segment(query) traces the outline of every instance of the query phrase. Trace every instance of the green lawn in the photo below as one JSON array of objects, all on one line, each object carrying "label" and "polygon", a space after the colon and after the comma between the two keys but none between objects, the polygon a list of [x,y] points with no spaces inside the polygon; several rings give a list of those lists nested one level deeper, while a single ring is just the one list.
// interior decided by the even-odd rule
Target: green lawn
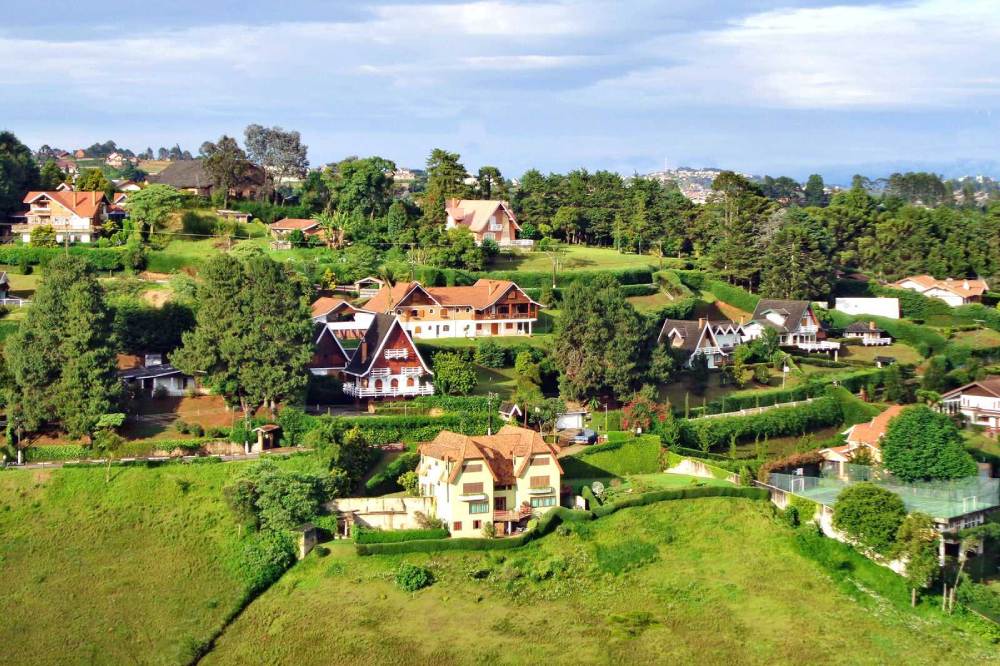
[{"label": "green lawn", "polygon": [[630,302],[638,311],[643,312],[657,311],[676,302],[677,299],[664,292],[658,292],[652,295],[628,297],[626,300]]},{"label": "green lawn", "polygon": [[949,340],[949,344],[968,347],[978,349],[1000,347],[1000,332],[993,329],[984,328],[972,331],[956,331]]},{"label": "green lawn", "polygon": [[[866,562],[849,561],[836,576],[799,552],[792,531],[775,520],[770,503],[740,499],[710,498],[668,502],[621,511],[597,521],[571,524],[565,535],[553,534],[521,550],[490,553],[464,552],[358,557],[349,543],[334,544],[328,556],[310,555],[236,619],[205,658],[205,664],[475,664],[479,663],[614,664],[690,663],[727,664],[890,664],[995,663],[997,646],[959,629],[959,620],[945,618],[931,601],[911,612],[905,590],[892,573]],[[393,584],[394,573],[404,561],[430,567],[436,583],[416,593],[404,593]],[[872,583],[890,579],[888,599]]]},{"label": "green lawn", "polygon": [[476,365],[477,385],[473,392],[474,395],[486,395],[491,392],[498,394],[500,400],[508,400],[515,389],[516,375],[513,368],[506,368],[494,369]]},{"label": "green lawn", "polygon": [[842,346],[841,359],[860,360],[874,363],[875,356],[885,356],[895,358],[899,363],[910,364],[919,364],[924,360],[913,347],[903,343],[896,342],[890,345],[882,346],[870,346],[854,345]]},{"label": "green lawn", "polygon": [[[562,246],[565,250],[560,254],[558,270],[601,270],[621,268],[632,268],[655,267],[659,264],[657,258],[648,255],[622,254],[611,248],[572,246]],[[552,262],[548,254],[540,252],[525,252],[511,255],[500,255],[489,265],[488,270],[552,271]]]},{"label": "green lawn", "polygon": [[240,603],[245,591],[238,560],[241,546],[236,527],[222,498],[221,487],[244,463],[171,465],[155,468],[112,468],[112,482],[106,485],[104,469],[21,470],[0,472],[0,565],[4,591],[0,598],[0,643],[5,663],[63,664],[68,663],[120,664],[127,663],[178,664],[189,661],[196,646],[208,639]]}]

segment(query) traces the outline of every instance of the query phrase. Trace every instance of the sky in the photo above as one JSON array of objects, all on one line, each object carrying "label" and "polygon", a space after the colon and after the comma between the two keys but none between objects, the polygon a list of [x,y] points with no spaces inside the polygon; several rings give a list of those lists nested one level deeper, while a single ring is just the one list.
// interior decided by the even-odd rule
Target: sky
[{"label": "sky", "polygon": [[107,10],[74,0],[0,0],[0,128],[11,129],[29,146],[49,145],[70,149],[109,139],[136,150],[178,143],[190,150],[225,133],[239,138],[250,122],[300,131],[315,166],[351,155],[380,155],[407,167],[421,167],[433,147],[458,152],[471,172],[488,163],[515,177],[527,170],[611,169],[626,174],[680,166],[731,168],[757,174],[804,176],[816,171],[838,180],[856,170],[876,177],[894,169],[925,168],[952,175],[997,170],[1000,126],[1000,3],[995,0],[913,0],[902,2],[722,0],[516,1],[449,2],[290,0],[169,0],[123,0]]}]

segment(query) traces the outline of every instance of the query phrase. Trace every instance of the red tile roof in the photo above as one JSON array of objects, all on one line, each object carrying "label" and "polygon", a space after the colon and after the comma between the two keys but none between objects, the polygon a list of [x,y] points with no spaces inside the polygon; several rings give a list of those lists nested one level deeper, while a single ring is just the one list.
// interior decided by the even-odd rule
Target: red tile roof
[{"label": "red tile roof", "polygon": [[494,304],[511,288],[519,289],[513,281],[480,279],[474,285],[468,286],[436,287],[424,287],[418,282],[401,282],[391,287],[385,286],[365,305],[365,309],[378,312],[389,312],[395,307],[415,288],[421,289],[440,305],[448,307],[471,307],[477,310],[481,310]]},{"label": "red tile roof", "polygon": [[[483,460],[497,484],[510,486],[522,474],[532,455],[551,455],[559,471],[563,471],[557,459],[557,452],[552,446],[544,441],[538,432],[513,425],[504,425],[496,435],[488,436],[469,436],[449,431],[441,431],[435,439],[420,445],[419,452],[429,457],[459,463],[468,460]],[[454,467],[449,481],[454,482],[461,470],[461,463]],[[522,459],[517,470],[514,469],[514,457]]]},{"label": "red tile roof", "polygon": [[104,192],[90,191],[32,191],[25,196],[23,203],[30,204],[43,196],[57,202],[80,217],[91,218],[97,215],[102,203],[107,202]]},{"label": "red tile roof", "polygon": [[313,219],[289,218],[285,218],[271,224],[270,227],[273,230],[286,231],[297,230],[306,230],[318,226],[319,222]]},{"label": "red tile roof", "polygon": [[881,439],[885,435],[890,421],[902,411],[903,407],[899,405],[893,405],[872,419],[868,422],[855,425],[849,431],[846,438],[848,443],[863,443],[874,447],[878,447]]}]

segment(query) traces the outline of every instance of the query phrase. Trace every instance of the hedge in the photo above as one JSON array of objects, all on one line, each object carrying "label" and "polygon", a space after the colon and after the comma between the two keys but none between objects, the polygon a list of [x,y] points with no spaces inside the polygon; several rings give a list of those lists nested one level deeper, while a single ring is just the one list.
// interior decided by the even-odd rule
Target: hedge
[{"label": "hedge", "polygon": [[678,422],[680,433],[679,442],[683,447],[705,450],[729,445],[731,439],[741,442],[760,437],[771,438],[801,434],[824,427],[840,424],[843,420],[842,410],[837,400],[831,396],[824,396],[806,404],[789,407],[781,407],[758,413],[738,416],[707,418],[695,420],[682,420]]},{"label": "hedge", "polygon": [[664,501],[708,497],[739,497],[758,500],[769,500],[769,493],[766,489],[754,488],[718,486],[698,486],[689,488],[662,490],[629,497],[621,501],[610,504],[601,505],[590,511],[572,510],[559,506],[543,514],[535,527],[518,536],[498,539],[472,538],[408,541],[394,543],[356,544],[356,550],[359,555],[394,554],[417,552],[429,553],[450,550],[506,550],[518,548],[553,531],[560,523],[588,521],[608,515],[622,509]]},{"label": "hedge", "polygon": [[591,478],[609,476],[618,477],[631,474],[653,473],[659,471],[661,447],[659,439],[656,435],[644,435],[631,440],[614,442],[589,447],[576,454],[560,459],[565,478]]},{"label": "hedge", "polygon": [[[617,280],[620,285],[649,285],[653,283],[653,272],[651,268],[629,268],[624,269],[565,271],[557,271],[556,276],[556,285],[560,287],[566,287],[571,283],[581,283],[588,284],[594,281],[599,275],[609,275]],[[502,280],[509,280],[518,284],[522,288],[540,288],[552,286],[552,271],[512,271],[492,271],[476,274],[475,277]]]},{"label": "hedge", "polygon": [[395,543],[419,540],[443,539],[449,537],[448,529],[442,528],[414,529],[402,530],[390,530],[386,531],[361,527],[356,527],[353,534],[355,543],[360,544]]},{"label": "hedge", "polygon": [[476,413],[486,414],[491,411],[496,412],[500,407],[496,400],[491,401],[485,396],[460,396],[432,395],[417,397],[404,403],[389,403],[378,407],[380,412],[394,412],[417,413],[434,409],[440,409],[446,412],[469,414]]},{"label": "hedge", "polygon": [[404,452],[387,465],[384,469],[370,477],[365,484],[365,492],[369,495],[382,495],[398,491],[397,479],[406,472],[415,470],[419,462],[420,455],[416,452]]},{"label": "hedge", "polygon": [[709,280],[706,288],[720,300],[730,305],[750,313],[754,312],[760,299],[760,296],[752,294],[740,288],[719,280]]},{"label": "hedge", "polygon": [[[70,247],[68,251],[70,255],[82,257],[91,268],[101,271],[116,271],[124,269],[127,263],[126,259],[132,250],[123,246],[110,248],[88,247],[76,245]],[[19,265],[23,262],[32,265],[46,265],[54,258],[66,252],[64,248],[35,247],[24,245],[11,245],[0,247],[0,264]]]},{"label": "hedge", "polygon": [[24,450],[24,458],[26,462],[56,461],[65,460],[84,459],[90,457],[92,450],[88,447],[77,445],[55,445],[51,446],[33,446]]}]

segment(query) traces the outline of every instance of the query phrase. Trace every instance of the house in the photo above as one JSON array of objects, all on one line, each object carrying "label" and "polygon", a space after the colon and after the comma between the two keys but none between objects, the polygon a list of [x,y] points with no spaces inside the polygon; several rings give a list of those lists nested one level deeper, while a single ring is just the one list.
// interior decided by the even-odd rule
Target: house
[{"label": "house", "polygon": [[443,521],[453,537],[479,537],[487,524],[493,524],[498,534],[510,534],[534,516],[544,514],[559,505],[562,470],[555,448],[544,441],[538,432],[509,424],[503,426],[496,435],[470,436],[442,430],[433,441],[422,443],[419,447],[420,460],[417,469],[420,493],[433,498],[436,516]]},{"label": "house", "polygon": [[357,399],[368,398],[375,399],[409,397],[434,394],[434,387],[430,380],[433,374],[406,329],[402,326],[398,317],[388,314],[381,313],[373,315],[370,323],[341,373],[344,393]]},{"label": "house", "polygon": [[168,363],[164,363],[161,354],[144,354],[142,365],[118,370],[118,378],[129,388],[134,388],[140,395],[153,396],[163,395],[177,397],[185,396],[191,391],[205,392],[197,386],[196,380]]},{"label": "house", "polygon": [[846,476],[846,465],[855,463],[860,453],[864,451],[873,462],[880,463],[882,458],[880,444],[887,431],[890,421],[901,413],[904,407],[899,405],[893,405],[867,422],[853,425],[844,432],[846,443],[840,446],[823,449],[820,452],[826,462],[836,464],[840,476]]},{"label": "house", "polygon": [[566,412],[560,413],[556,415],[555,429],[559,431],[564,430],[582,430],[585,426],[585,422],[590,413],[585,410],[571,410]]},{"label": "house", "polygon": [[512,421],[516,422],[522,418],[524,414],[521,408],[516,403],[510,402],[503,402],[500,406],[499,413],[501,418],[505,421]]},{"label": "house", "polygon": [[952,415],[961,415],[967,423],[985,428],[986,432],[991,435],[1000,435],[1000,375],[991,375],[979,381],[973,382],[952,390],[942,395],[939,410]]},{"label": "house", "polygon": [[125,192],[127,193],[139,191],[143,188],[132,180],[124,179],[113,179],[112,182],[118,192]]},{"label": "house", "polygon": [[939,280],[929,275],[917,275],[902,279],[889,285],[898,288],[914,291],[930,298],[935,298],[943,301],[953,307],[975,302],[980,302],[982,296],[989,288],[985,280],[977,279],[947,279]]},{"label": "house", "polygon": [[504,280],[480,279],[472,286],[436,287],[425,287],[418,282],[404,282],[391,286],[383,286],[375,296],[364,305],[365,309],[374,312],[393,313],[400,317],[403,326],[416,338],[461,338],[519,335],[530,336],[541,305],[526,295],[515,283]]},{"label": "house", "polygon": [[225,209],[219,209],[215,211],[217,216],[226,221],[231,221],[241,224],[245,224],[249,223],[253,215],[244,211]]},{"label": "house", "polygon": [[[203,160],[178,160],[172,162],[164,169],[156,174],[152,174],[147,177],[147,182],[163,184],[204,197],[211,197],[216,188],[214,178],[204,167]],[[229,188],[229,197],[249,199],[255,198],[265,183],[265,172],[260,168],[247,162],[244,176],[236,183]]]},{"label": "house", "polygon": [[896,359],[894,357],[882,356],[875,356],[874,359],[877,368],[883,368],[888,367],[896,363]]},{"label": "house", "polygon": [[669,346],[670,350],[682,352],[686,356],[684,366],[690,368],[695,358],[699,355],[705,356],[709,368],[719,368],[735,347],[743,342],[744,335],[741,324],[730,321],[717,321],[713,322],[703,318],[696,321],[666,319],[658,337],[658,342]]},{"label": "house", "polygon": [[107,200],[103,192],[51,191],[32,191],[25,196],[23,203],[31,205],[26,213],[16,216],[25,218],[24,224],[14,224],[11,232],[20,234],[23,242],[30,242],[31,231],[41,226],[51,226],[55,232],[57,243],[72,242],[90,243],[100,232],[100,227],[108,218],[107,210],[108,206]]},{"label": "house", "polygon": [[122,168],[125,164],[138,162],[135,158],[130,157],[118,152],[113,152],[105,158],[105,164],[110,167],[117,169]]},{"label": "house", "polygon": [[893,319],[900,319],[899,298],[836,298],[834,310],[853,316],[863,315],[878,316]]},{"label": "house", "polygon": [[[278,241],[287,241],[294,231],[301,231],[304,237],[315,237],[325,242],[327,238],[327,231],[321,227],[320,222],[314,219],[285,218],[269,225],[270,232],[273,238]],[[334,230],[333,245],[339,247],[342,243],[344,233],[340,230]]]},{"label": "house", "polygon": [[751,317],[751,321],[743,327],[746,340],[753,340],[762,336],[766,327],[776,331],[780,346],[795,347],[804,351],[835,351],[839,349],[839,343],[820,339],[824,334],[812,306],[808,301],[799,300],[760,299]]},{"label": "house", "polygon": [[69,176],[74,176],[80,172],[75,162],[71,159],[61,157],[56,160],[57,167]]},{"label": "house", "polygon": [[77,159],[82,159],[87,157],[87,152],[83,149],[78,149],[74,151],[73,156]]},{"label": "house", "polygon": [[486,239],[492,240],[502,247],[517,245],[531,246],[533,241],[516,239],[520,228],[508,202],[496,200],[485,200],[447,199],[446,204],[446,230],[461,226],[467,228],[472,232],[477,245],[481,245]]},{"label": "house", "polygon": [[874,321],[856,321],[846,327],[844,334],[846,338],[860,339],[863,346],[873,346],[888,345],[892,343],[892,338],[887,335]]},{"label": "house", "polygon": [[[349,321],[356,322],[358,314],[372,314],[354,306],[342,298],[325,296],[317,299],[311,304],[311,315],[314,322],[321,323],[328,323]],[[367,321],[362,327],[367,329]]]},{"label": "house", "polygon": [[358,280],[353,285],[354,289],[358,294],[360,298],[372,298],[386,285],[385,281],[378,278],[369,276]]}]

